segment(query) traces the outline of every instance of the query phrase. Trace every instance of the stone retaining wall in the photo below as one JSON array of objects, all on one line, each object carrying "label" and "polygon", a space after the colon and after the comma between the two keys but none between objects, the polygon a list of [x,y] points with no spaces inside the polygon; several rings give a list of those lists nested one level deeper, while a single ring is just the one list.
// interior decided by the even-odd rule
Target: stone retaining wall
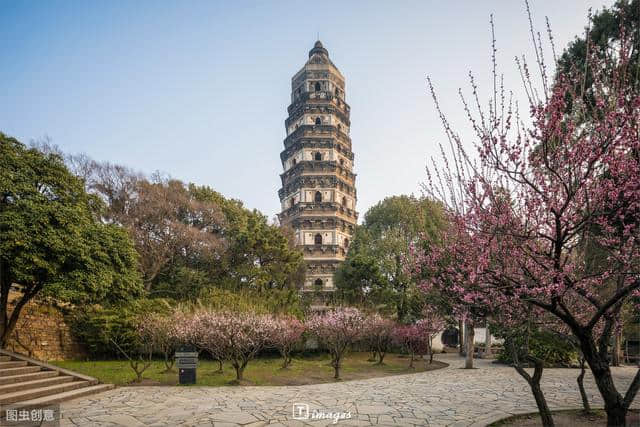
[{"label": "stone retaining wall", "polygon": [[[7,345],[7,349],[37,359],[45,361],[72,359],[80,359],[86,357],[86,352],[80,344],[75,341],[60,309],[39,301],[32,300],[23,308],[17,325]],[[10,302],[10,312],[13,308]]]}]

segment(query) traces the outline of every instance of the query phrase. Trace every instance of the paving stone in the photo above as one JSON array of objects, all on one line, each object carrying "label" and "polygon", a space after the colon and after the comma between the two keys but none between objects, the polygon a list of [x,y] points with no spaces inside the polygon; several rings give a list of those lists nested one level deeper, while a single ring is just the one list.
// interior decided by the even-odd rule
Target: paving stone
[{"label": "paving stone", "polygon": [[[251,427],[270,426],[333,426],[333,420],[293,420],[293,403],[308,404],[311,412],[315,409],[327,412],[351,412],[352,419],[339,420],[337,425],[373,425],[484,426],[490,421],[514,413],[535,412],[536,405],[527,383],[511,367],[493,364],[488,360],[474,360],[477,369],[470,370],[460,369],[465,361],[454,353],[438,357],[451,365],[446,369],[391,377],[304,386],[268,387],[120,387],[105,393],[62,403],[65,424],[101,426],[121,425],[162,425],[215,426],[239,425]],[[578,373],[576,369],[545,369],[542,381],[542,387],[551,409],[582,407],[575,379]],[[632,367],[612,368],[615,383],[619,390],[626,390],[637,370]],[[604,406],[591,375],[585,376],[585,386],[593,407]],[[636,398],[631,407],[640,408],[640,399]]]}]

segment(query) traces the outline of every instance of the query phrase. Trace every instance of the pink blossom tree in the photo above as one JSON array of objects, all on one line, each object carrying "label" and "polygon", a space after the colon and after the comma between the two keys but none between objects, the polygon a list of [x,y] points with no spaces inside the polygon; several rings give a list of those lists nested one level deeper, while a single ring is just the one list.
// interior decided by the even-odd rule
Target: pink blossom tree
[{"label": "pink blossom tree", "polygon": [[373,355],[373,361],[380,365],[383,364],[384,358],[392,342],[393,331],[396,323],[390,319],[383,317],[376,313],[366,316],[364,321],[363,338]]},{"label": "pink blossom tree", "polygon": [[308,330],[329,350],[331,357],[331,364],[334,369],[334,378],[339,380],[341,364],[344,356],[351,345],[362,336],[364,325],[364,317],[358,309],[354,308],[337,308],[325,313],[319,313],[312,316],[306,323]]},{"label": "pink blossom tree", "polygon": [[274,327],[274,321],[270,316],[251,313],[200,313],[203,322],[199,324],[207,327],[201,336],[201,345],[221,360],[228,360],[236,371],[236,382],[242,381],[244,371],[249,362],[262,350],[267,346]]},{"label": "pink blossom tree", "polygon": [[155,313],[145,319],[147,332],[147,339],[152,341],[155,350],[163,355],[165,367],[165,372],[171,372],[174,363],[174,359],[173,355],[179,343],[179,339],[177,330],[178,326],[173,317],[165,314]]},{"label": "pink blossom tree", "polygon": [[407,325],[399,325],[394,329],[393,334],[394,340],[396,344],[404,347],[410,356],[409,368],[413,370],[415,357],[417,355],[421,356],[429,352],[429,336],[425,333],[425,329],[416,324],[411,324]]},{"label": "pink blossom tree", "polygon": [[274,319],[273,326],[270,331],[269,341],[270,345],[276,348],[280,353],[283,359],[282,368],[287,368],[291,362],[291,353],[295,345],[300,342],[302,336],[306,329],[305,325],[300,320],[293,316],[282,316]]},{"label": "pink blossom tree", "polygon": [[[511,94],[507,94],[499,82],[487,109],[480,108],[478,89],[472,79],[475,112],[463,96],[463,104],[475,134],[476,160],[465,149],[465,143],[440,110],[434,88],[430,86],[451,147],[445,167],[431,170],[426,190],[449,207],[450,228],[443,238],[443,245],[418,256],[417,269],[428,269],[431,278],[424,288],[438,287],[463,305],[495,307],[522,300],[553,315],[565,325],[577,341],[605,404],[608,425],[624,425],[627,410],[640,388],[640,369],[624,395],[615,387],[608,361],[608,347],[621,306],[640,289],[640,154],[640,100],[626,80],[631,46],[623,36],[614,64],[603,63],[595,57],[586,58],[593,82],[588,101],[596,107],[597,114],[587,114],[588,107],[582,93],[584,74],[581,69],[558,75],[553,85],[548,82],[547,69],[542,60],[538,61],[543,90],[534,90],[527,63],[519,62],[529,104],[530,119],[525,123]],[[606,254],[606,262],[590,264],[584,248],[587,242]],[[536,43],[536,57],[542,58],[541,50]],[[593,332],[602,321],[602,334]]]},{"label": "pink blossom tree", "polygon": [[141,382],[143,378],[143,373],[151,366],[153,354],[157,347],[155,339],[157,336],[151,323],[152,315],[145,314],[138,317],[135,321],[133,329],[131,334],[110,339],[115,346],[127,359],[131,368],[136,374],[135,382]]},{"label": "pink blossom tree", "polygon": [[446,328],[446,323],[443,317],[434,307],[428,306],[423,309],[422,314],[423,318],[416,322],[416,326],[423,331],[427,339],[428,346],[428,350],[430,358],[429,363],[432,364],[434,355],[433,346],[433,339]]},{"label": "pink blossom tree", "polygon": [[170,320],[173,325],[172,330],[173,337],[177,341],[178,345],[189,346],[203,351],[203,349],[200,345],[202,340],[201,336],[203,329],[198,320],[198,316],[199,312],[194,312],[176,308],[170,316]]},{"label": "pink blossom tree", "polygon": [[210,310],[199,310],[183,320],[185,323],[183,331],[183,337],[186,338],[185,343],[193,346],[210,354],[213,359],[217,361],[219,366],[217,373],[223,373],[223,365],[226,355],[221,335],[219,314]]}]

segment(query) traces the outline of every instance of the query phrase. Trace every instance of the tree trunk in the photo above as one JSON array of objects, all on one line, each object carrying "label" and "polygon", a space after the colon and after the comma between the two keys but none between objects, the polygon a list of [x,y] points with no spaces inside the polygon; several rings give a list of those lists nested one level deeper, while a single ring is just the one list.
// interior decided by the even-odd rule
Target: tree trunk
[{"label": "tree trunk", "polygon": [[218,359],[219,367],[217,372],[220,373],[224,372],[223,371],[223,363],[222,359]]},{"label": "tree trunk", "polygon": [[595,380],[597,386],[605,403],[605,410],[607,414],[607,426],[625,426],[626,410],[623,405],[622,398],[615,388],[612,378],[608,363],[605,361],[599,360],[591,361],[587,359]]},{"label": "tree trunk", "polygon": [[340,359],[336,357],[333,362],[334,372],[334,379],[340,379]]},{"label": "tree trunk", "polygon": [[473,369],[474,341],[474,326],[471,321],[467,321],[466,324],[466,332],[465,330],[466,342],[465,369]]},{"label": "tree trunk", "polygon": [[9,266],[5,263],[0,262],[0,348],[6,348],[10,337],[16,326],[20,314],[24,306],[38,293],[42,290],[43,286],[41,283],[31,284],[24,288],[22,297],[17,300],[10,315],[8,314],[9,305],[8,298],[12,282],[12,278],[9,274]]},{"label": "tree trunk", "polygon": [[133,369],[136,374],[136,382],[139,383],[143,380],[143,374],[146,370],[151,364],[151,355],[149,355],[149,361],[140,359],[136,360],[131,359],[129,360],[131,368]]},{"label": "tree trunk", "polygon": [[172,371],[172,368],[174,364],[175,360],[172,356],[171,358],[170,352],[165,352],[164,355],[165,361],[164,359],[165,369],[166,367],[165,372],[169,372]]},{"label": "tree trunk", "polygon": [[543,426],[548,427],[553,427],[554,423],[553,419],[540,385],[544,366],[543,360],[529,356],[528,359],[534,363],[534,373],[532,377],[527,373],[520,363],[517,350],[512,340],[509,340],[504,343],[510,348],[513,361],[513,365],[516,370],[528,383],[535,398]]},{"label": "tree trunk", "polygon": [[588,399],[588,397],[584,388],[585,364],[584,358],[580,358],[580,367],[581,371],[577,379],[578,384],[583,406],[585,412],[588,413],[591,411],[590,405]]},{"label": "tree trunk", "polygon": [[433,342],[432,344],[433,339],[431,336],[428,341],[429,360],[429,364],[432,364],[433,358]]},{"label": "tree trunk", "polygon": [[137,362],[131,361],[130,364],[131,367],[134,371],[136,375],[136,382],[139,383],[142,381],[142,377],[143,371],[139,369],[139,362]]},{"label": "tree trunk", "polygon": [[285,369],[288,367],[291,362],[291,357],[288,353],[284,353],[282,354],[283,358],[283,363],[282,368]]},{"label": "tree trunk", "polygon": [[5,332],[8,324],[8,296],[12,280],[9,274],[9,268],[6,262],[0,261],[0,347],[4,349],[7,344],[8,336]]},{"label": "tree trunk", "polygon": [[639,369],[624,397],[618,392],[613,381],[609,364],[605,353],[599,353],[596,348],[595,344],[590,336],[582,335],[578,336],[584,357],[590,368],[599,391],[605,403],[605,410],[607,414],[607,426],[625,426],[627,411],[636,394],[640,388],[640,371]]},{"label": "tree trunk", "polygon": [[536,383],[532,381],[529,383],[538,407],[539,412],[543,426],[548,427],[552,427],[555,425],[550,411],[547,405],[546,400],[542,391],[540,387],[539,381]]},{"label": "tree trunk", "polygon": [[489,327],[488,322],[485,322],[485,347],[483,355],[484,358],[490,358],[492,354],[491,347],[491,335],[489,331]]},{"label": "tree trunk", "polygon": [[458,321],[458,338],[459,354],[462,355],[464,354],[464,326],[463,322],[460,318]]},{"label": "tree trunk", "polygon": [[378,351],[379,359],[377,363],[375,364],[379,365],[382,365],[383,363],[384,357],[386,356],[386,352],[382,352]]},{"label": "tree trunk", "polygon": [[620,366],[621,339],[621,330],[620,332],[616,331],[614,334],[613,338],[613,342],[611,360],[611,365],[614,366]]},{"label": "tree trunk", "polygon": [[236,380],[239,381],[243,380],[243,375],[244,367],[236,364],[234,366],[236,373]]}]

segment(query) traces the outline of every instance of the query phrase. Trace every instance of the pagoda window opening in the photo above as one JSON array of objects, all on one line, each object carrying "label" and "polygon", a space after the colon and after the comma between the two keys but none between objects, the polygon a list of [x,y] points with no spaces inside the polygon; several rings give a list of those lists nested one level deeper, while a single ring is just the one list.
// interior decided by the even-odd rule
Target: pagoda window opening
[{"label": "pagoda window opening", "polygon": [[346,197],[343,196],[342,199],[342,204],[345,208],[347,205],[347,201]]},{"label": "pagoda window opening", "polygon": [[294,158],[292,161],[292,165],[295,166],[297,164],[297,160]]},{"label": "pagoda window opening", "polygon": [[318,234],[315,235],[314,239],[314,243],[317,245],[322,245],[323,242],[322,235],[318,233]]},{"label": "pagoda window opening", "polygon": [[344,248],[348,248],[349,244],[349,240],[350,239],[346,238],[344,240]]},{"label": "pagoda window opening", "polygon": [[315,85],[315,90],[316,92],[321,91],[321,86],[320,82],[316,82]]},{"label": "pagoda window opening", "polygon": [[316,288],[321,288],[323,287],[323,283],[322,279],[319,278],[315,280],[314,284]]},{"label": "pagoda window opening", "polygon": [[295,204],[295,200],[296,199],[292,198],[290,200],[290,207],[293,207]]},{"label": "pagoda window opening", "polygon": [[315,202],[322,202],[322,193],[320,191],[316,191],[314,198]]},{"label": "pagoda window opening", "polygon": [[322,121],[320,117],[317,117],[315,120],[315,125],[321,125],[322,123]]},{"label": "pagoda window opening", "polygon": [[316,152],[314,156],[314,160],[317,161],[321,161],[322,159],[322,154],[320,152]]}]

